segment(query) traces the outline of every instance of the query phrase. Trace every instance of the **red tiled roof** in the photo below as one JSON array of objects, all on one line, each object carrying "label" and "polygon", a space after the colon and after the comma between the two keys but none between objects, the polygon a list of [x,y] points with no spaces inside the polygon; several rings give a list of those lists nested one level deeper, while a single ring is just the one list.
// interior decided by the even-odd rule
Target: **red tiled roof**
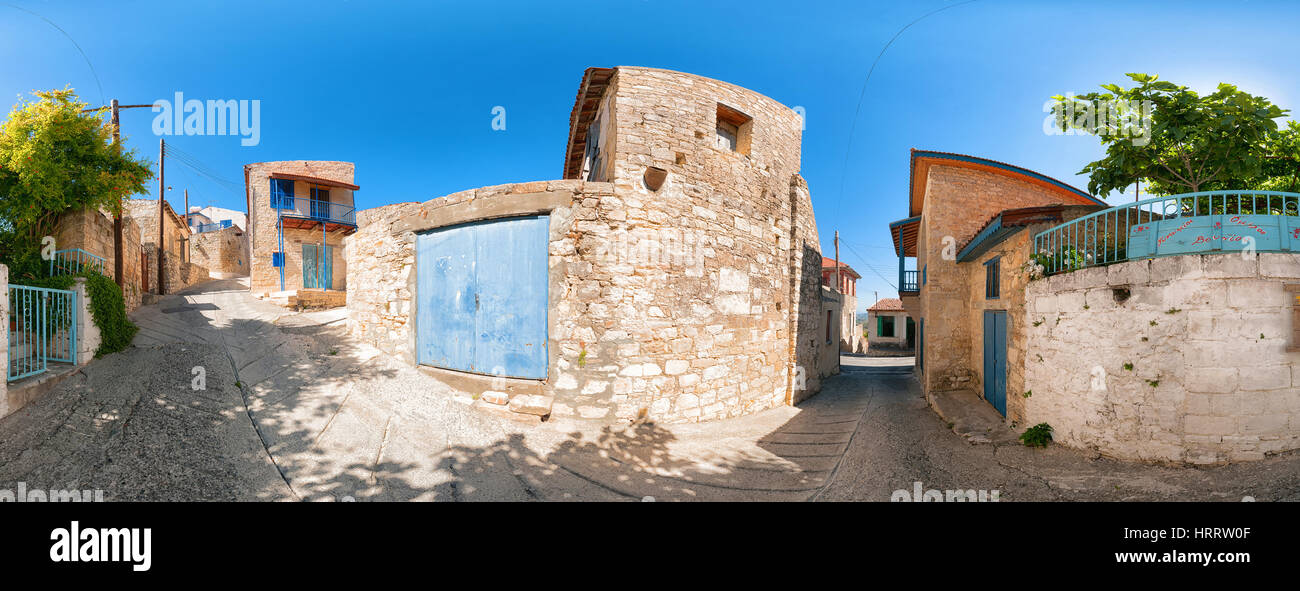
[{"label": "red tiled roof", "polygon": [[904,311],[900,298],[886,298],[878,301],[867,310],[870,311]]},{"label": "red tiled roof", "polygon": [[[857,273],[847,264],[841,261],[839,267],[843,270],[842,273],[849,275],[856,279],[860,279],[862,277]],[[822,266],[823,270],[828,269],[834,270],[836,266],[834,259],[823,256]]]}]

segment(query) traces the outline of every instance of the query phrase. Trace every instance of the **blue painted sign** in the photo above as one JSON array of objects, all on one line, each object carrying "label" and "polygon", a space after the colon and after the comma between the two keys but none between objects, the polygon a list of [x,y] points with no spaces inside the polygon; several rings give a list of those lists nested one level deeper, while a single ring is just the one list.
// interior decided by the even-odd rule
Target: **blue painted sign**
[{"label": "blue painted sign", "polygon": [[1191,254],[1241,250],[1252,248],[1258,251],[1290,251],[1293,240],[1300,247],[1300,228],[1295,217],[1278,215],[1212,215],[1210,216],[1180,217],[1146,223],[1134,224],[1130,227],[1127,256],[1130,259],[1178,254]]},{"label": "blue painted sign", "polygon": [[483,374],[544,380],[549,366],[547,345],[549,216],[532,216],[459,225],[420,235],[417,240],[417,361],[422,364]]}]

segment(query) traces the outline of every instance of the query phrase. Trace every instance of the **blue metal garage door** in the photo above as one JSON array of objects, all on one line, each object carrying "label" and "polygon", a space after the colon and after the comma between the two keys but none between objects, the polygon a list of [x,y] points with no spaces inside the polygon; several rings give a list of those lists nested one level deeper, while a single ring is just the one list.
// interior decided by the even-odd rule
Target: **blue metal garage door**
[{"label": "blue metal garage door", "polygon": [[537,379],[547,377],[548,239],[549,216],[533,216],[460,225],[423,234],[417,238],[417,357],[418,363],[475,373]]}]

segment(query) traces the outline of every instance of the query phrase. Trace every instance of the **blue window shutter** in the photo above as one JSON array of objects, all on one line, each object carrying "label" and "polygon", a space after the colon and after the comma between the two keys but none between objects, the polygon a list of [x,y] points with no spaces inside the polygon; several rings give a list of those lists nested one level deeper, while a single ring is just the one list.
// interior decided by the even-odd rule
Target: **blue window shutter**
[{"label": "blue window shutter", "polygon": [[293,209],[294,205],[293,201],[294,195],[294,181],[286,179],[271,179],[271,207],[279,209]]}]

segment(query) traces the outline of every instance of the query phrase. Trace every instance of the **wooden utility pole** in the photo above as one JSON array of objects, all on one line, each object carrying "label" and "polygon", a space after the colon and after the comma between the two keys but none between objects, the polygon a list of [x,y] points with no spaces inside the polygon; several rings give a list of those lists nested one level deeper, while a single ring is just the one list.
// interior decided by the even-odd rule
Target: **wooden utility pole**
[{"label": "wooden utility pole", "polygon": [[[113,216],[114,240],[114,278],[119,288],[125,293],[124,269],[123,260],[124,255],[123,238],[122,200],[120,198]],[[118,146],[118,151],[120,155],[119,101],[113,98],[110,104],[111,110],[111,123],[114,143]]]},{"label": "wooden utility pole", "polygon": [[838,231],[836,230],[834,234],[835,264],[835,287],[836,291],[842,293],[842,282],[840,272],[839,247]]},{"label": "wooden utility pole", "polygon": [[165,181],[164,177],[165,171],[164,161],[165,157],[165,139],[160,138],[159,159],[159,174],[158,197],[159,204],[158,213],[158,242],[156,250],[158,262],[157,267],[157,282],[159,295],[165,295],[163,258],[164,254],[164,225]]},{"label": "wooden utility pole", "polygon": [[[122,210],[123,202],[119,199],[118,207],[114,214],[114,277],[117,284],[121,289],[125,282],[123,267],[123,259],[124,255],[122,233],[123,229]],[[120,105],[118,99],[113,99],[110,103],[112,133],[114,142],[118,147],[120,154],[120,134],[119,113],[120,109],[139,108],[152,108],[153,104],[141,105]],[[82,112],[93,112],[102,111],[105,107],[83,109]]]},{"label": "wooden utility pole", "polygon": [[189,261],[191,256],[190,245],[190,240],[191,236],[190,231],[190,214],[188,202],[188,189],[184,189],[184,206],[185,206],[183,218],[185,225],[185,253],[184,260]]}]

